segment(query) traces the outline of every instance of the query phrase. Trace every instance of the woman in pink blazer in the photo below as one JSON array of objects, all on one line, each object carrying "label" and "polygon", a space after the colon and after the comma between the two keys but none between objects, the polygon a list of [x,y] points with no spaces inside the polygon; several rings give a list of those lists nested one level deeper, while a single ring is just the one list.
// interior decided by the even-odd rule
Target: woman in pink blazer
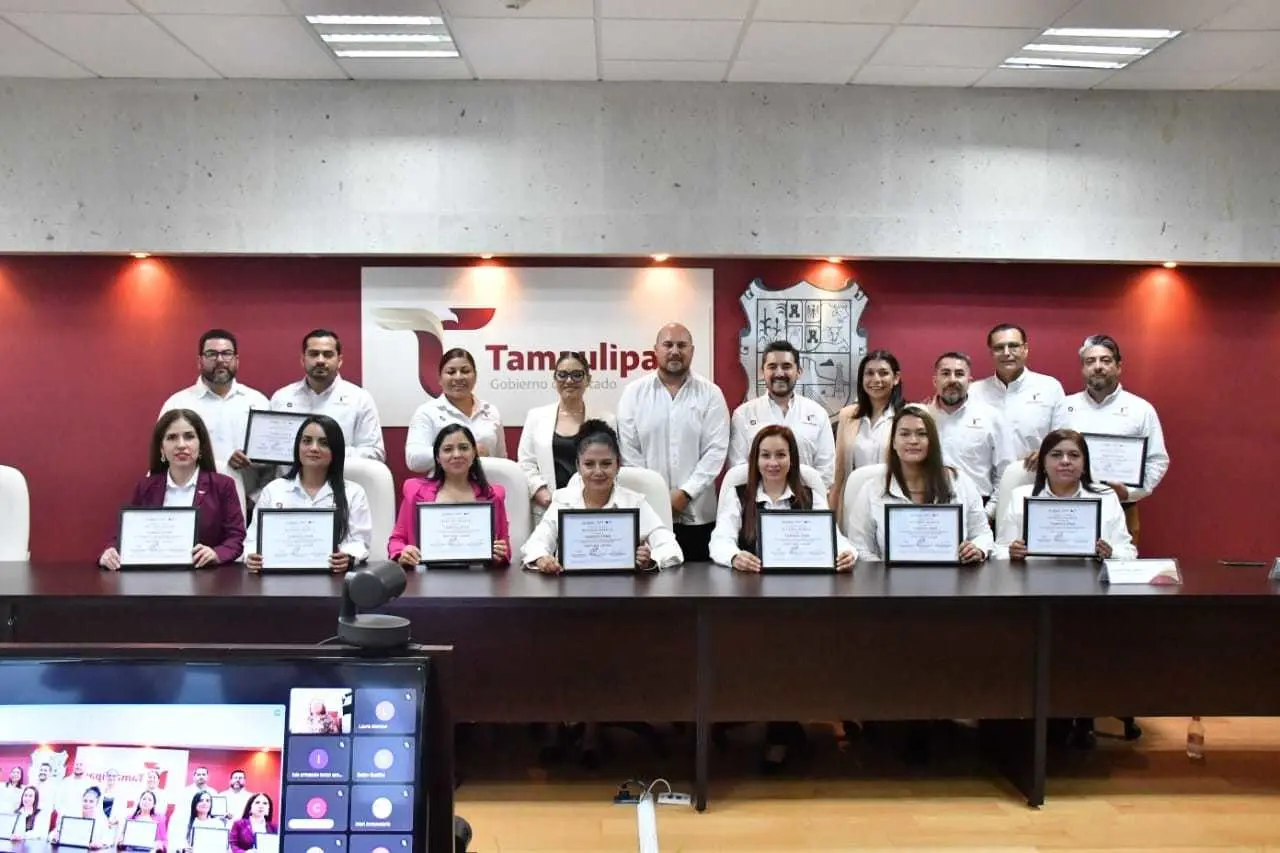
[{"label": "woman in pink blazer", "polygon": [[416,515],[418,503],[466,503],[480,501],[494,503],[494,538],[491,565],[500,568],[509,566],[511,549],[508,518],[505,509],[505,490],[499,485],[488,483],[481,466],[474,438],[469,428],[460,424],[450,424],[443,427],[436,436],[433,449],[434,469],[428,477],[407,479],[403,489],[403,498],[388,546],[388,556],[408,569],[418,566],[423,556],[418,548]]},{"label": "woman in pink blazer", "polygon": [[[234,561],[242,554],[245,535],[245,525],[234,480],[216,472],[211,441],[205,424],[196,412],[185,409],[175,409],[164,413],[157,422],[151,441],[149,474],[137,483],[128,506],[195,506],[198,510],[197,544],[192,551],[192,565],[198,568]],[[121,563],[114,539],[100,557],[99,564],[108,570],[119,570]]]},{"label": "woman in pink blazer", "polygon": [[244,853],[256,850],[257,834],[278,834],[278,827],[274,820],[274,810],[271,798],[266,793],[258,793],[247,801],[243,816],[232,824],[229,834],[229,853]]}]

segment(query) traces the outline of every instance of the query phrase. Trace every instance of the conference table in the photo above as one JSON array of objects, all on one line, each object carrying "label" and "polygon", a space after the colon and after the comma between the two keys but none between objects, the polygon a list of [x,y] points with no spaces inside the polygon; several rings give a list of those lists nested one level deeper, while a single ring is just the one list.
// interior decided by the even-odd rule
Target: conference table
[{"label": "conference table", "polygon": [[[383,610],[410,618],[415,642],[452,646],[453,719],[460,721],[507,723],[551,721],[693,721],[695,806],[707,804],[710,727],[716,721],[982,719],[1002,722],[996,748],[998,767],[1034,807],[1046,796],[1047,723],[1052,716],[1280,715],[1280,644],[1273,641],[1280,618],[1280,589],[1264,568],[1223,566],[1211,561],[1183,563],[1180,586],[1111,586],[1100,582],[1095,561],[1043,558],[1020,564],[994,560],[978,567],[896,567],[860,562],[851,574],[744,574],[700,563],[652,574],[549,576],[513,570],[409,572],[406,591]],[[341,578],[319,574],[248,575],[238,564],[208,570],[104,572],[88,564],[0,563],[0,641],[31,643],[315,643],[335,634]]]}]

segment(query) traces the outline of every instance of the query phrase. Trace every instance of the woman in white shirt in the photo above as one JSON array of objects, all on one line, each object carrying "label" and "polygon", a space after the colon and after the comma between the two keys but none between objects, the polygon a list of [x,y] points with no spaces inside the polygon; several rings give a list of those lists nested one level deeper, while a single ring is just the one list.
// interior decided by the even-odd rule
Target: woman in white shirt
[{"label": "woman in white shirt", "polygon": [[[716,525],[710,539],[710,552],[713,562],[746,572],[761,572],[761,561],[758,555],[758,523],[762,511],[828,509],[825,496],[804,484],[800,471],[798,445],[793,432],[783,425],[768,425],[756,434],[748,454],[747,482],[741,486],[723,485],[719,497]],[[855,559],[853,547],[837,529],[836,571],[852,570]]]},{"label": "woman in white shirt", "polygon": [[552,380],[560,400],[556,403],[530,409],[520,436],[517,453],[517,459],[528,481],[530,498],[534,506],[535,522],[541,518],[555,490],[566,487],[577,469],[576,438],[584,423],[590,418],[604,420],[612,426],[613,415],[590,411],[584,397],[590,382],[590,370],[584,354],[568,352],[561,355],[555,366]]},{"label": "woman in white shirt", "polygon": [[12,813],[16,810],[25,787],[24,773],[21,765],[15,765],[10,771],[4,784],[0,786],[0,813]]},{"label": "woman in white shirt", "polygon": [[1091,479],[1087,444],[1081,434],[1073,430],[1059,429],[1049,433],[1042,442],[1038,454],[1034,484],[1017,487],[1010,493],[1010,498],[1000,510],[994,556],[1024,561],[1027,557],[1027,544],[1021,539],[1026,499],[1030,497],[1057,498],[1095,498],[1101,500],[1101,535],[1096,544],[1096,556],[1100,559],[1131,559],[1138,556],[1127,527],[1123,510],[1116,493],[1104,486],[1095,486]]},{"label": "woman in white shirt", "polygon": [[28,786],[21,790],[19,802],[15,812],[16,821],[11,834],[8,840],[15,843],[23,841],[42,841],[48,838],[51,826],[51,811],[41,809],[39,791],[33,786]]},{"label": "woman in white shirt", "polygon": [[279,508],[292,509],[315,508],[334,508],[338,547],[328,558],[328,568],[334,572],[342,572],[368,559],[372,532],[372,517],[366,493],[360,485],[344,479],[345,441],[341,426],[327,415],[311,415],[302,423],[295,441],[292,467],[286,475],[267,484],[261,492],[256,503],[248,535],[248,549],[245,564],[252,573],[263,569],[263,557],[258,551],[258,527],[261,510]]},{"label": "woman in white shirt", "polygon": [[[79,815],[60,815],[59,823],[66,817],[75,817],[91,821],[89,850],[99,850],[114,844],[115,834],[107,819],[100,809],[101,790],[96,786],[91,786],[85,790],[81,798],[81,810]],[[55,845],[59,843],[61,825],[49,833],[49,841]]]},{"label": "woman in white shirt", "polygon": [[842,408],[837,417],[835,480],[828,497],[837,518],[841,517],[844,485],[849,475],[855,468],[882,463],[886,460],[893,417],[903,404],[903,392],[899,362],[888,350],[875,350],[867,354],[860,362],[856,374],[858,381],[855,404]]},{"label": "woman in white shirt", "polygon": [[434,465],[433,449],[436,433],[448,423],[457,423],[468,427],[476,439],[479,455],[507,458],[507,451],[501,417],[496,407],[476,397],[474,391],[477,379],[476,361],[466,349],[454,348],[443,353],[439,363],[439,377],[442,390],[441,396],[420,405],[411,416],[405,447],[407,468],[416,473],[431,473]]},{"label": "woman in white shirt", "polygon": [[600,420],[588,420],[583,425],[578,437],[576,453],[577,471],[581,478],[581,487],[574,483],[556,491],[545,514],[522,549],[522,561],[526,568],[553,574],[564,571],[557,559],[559,511],[563,509],[638,508],[640,541],[636,555],[636,568],[668,567],[682,563],[684,557],[672,531],[664,525],[643,494],[615,484],[621,457],[617,435],[608,424]]},{"label": "woman in white shirt", "polygon": [[225,818],[212,816],[212,795],[207,791],[202,791],[194,795],[190,805],[189,818],[184,839],[175,841],[171,839],[174,848],[183,850],[188,853],[193,849],[196,828],[212,828],[225,830],[227,826]]},{"label": "woman in white shirt", "polygon": [[968,564],[983,562],[993,549],[994,541],[980,497],[968,479],[943,466],[941,446],[935,422],[923,407],[907,404],[893,418],[886,481],[868,481],[857,497],[849,532],[850,538],[860,558],[871,560],[882,559],[884,554],[884,505],[889,504],[943,504],[958,503],[963,506],[964,538],[959,550],[960,562]]}]

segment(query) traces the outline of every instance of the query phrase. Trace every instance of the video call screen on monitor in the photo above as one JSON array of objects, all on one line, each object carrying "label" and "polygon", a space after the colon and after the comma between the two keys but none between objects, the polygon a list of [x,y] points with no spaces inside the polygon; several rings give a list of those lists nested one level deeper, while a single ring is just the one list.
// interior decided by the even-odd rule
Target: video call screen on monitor
[{"label": "video call screen on monitor", "polygon": [[266,649],[187,650],[108,650],[98,647],[79,652],[79,659],[0,650],[0,772],[4,780],[19,767],[26,802],[39,801],[31,837],[47,836],[64,817],[93,820],[94,839],[154,814],[163,817],[164,849],[227,853],[236,821],[265,818],[267,830],[258,849],[292,853],[408,853],[426,848],[425,704],[430,663],[424,658],[366,660],[310,650],[288,654]]}]

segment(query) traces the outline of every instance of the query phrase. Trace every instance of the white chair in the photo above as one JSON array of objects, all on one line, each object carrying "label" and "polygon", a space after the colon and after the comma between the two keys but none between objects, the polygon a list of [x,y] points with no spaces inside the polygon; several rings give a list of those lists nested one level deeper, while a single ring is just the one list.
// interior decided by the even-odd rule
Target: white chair
[{"label": "white chair", "polygon": [[25,561],[29,559],[30,513],[30,494],[25,477],[18,469],[0,465],[0,561]]},{"label": "white chair", "polygon": [[389,469],[384,463],[374,460],[347,456],[344,463],[345,478],[360,485],[366,491],[372,518],[372,529],[369,561],[374,562],[387,560],[387,545],[395,524],[397,503],[393,478]]},{"label": "white chair", "polygon": [[616,482],[626,488],[642,493],[650,505],[668,529],[673,529],[673,520],[671,505],[671,494],[664,477],[656,472],[644,468],[623,466],[618,471]]},{"label": "white chair", "polygon": [[842,516],[840,523],[842,530],[847,537],[852,529],[853,514],[858,496],[866,483],[878,480],[883,483],[887,474],[887,465],[883,463],[876,463],[855,468],[846,479],[842,496]]},{"label": "white chair", "polygon": [[533,530],[531,502],[528,491],[528,480],[524,472],[517,463],[509,459],[494,457],[481,457],[480,462],[486,478],[491,484],[500,485],[505,491],[504,504],[508,518],[510,537],[510,542],[514,561]]},{"label": "white chair", "polygon": [[246,528],[251,524],[247,514],[246,485],[241,471],[231,467],[227,461],[217,463],[217,471],[231,478],[235,485],[243,517],[244,515]]},{"label": "white chair", "polygon": [[1015,459],[1006,468],[1000,479],[999,486],[994,500],[989,502],[987,509],[989,517],[997,520],[1000,509],[1011,497],[1013,490],[1020,486],[1033,484],[1035,480],[1035,472],[1026,470],[1023,462],[1019,459]]}]

